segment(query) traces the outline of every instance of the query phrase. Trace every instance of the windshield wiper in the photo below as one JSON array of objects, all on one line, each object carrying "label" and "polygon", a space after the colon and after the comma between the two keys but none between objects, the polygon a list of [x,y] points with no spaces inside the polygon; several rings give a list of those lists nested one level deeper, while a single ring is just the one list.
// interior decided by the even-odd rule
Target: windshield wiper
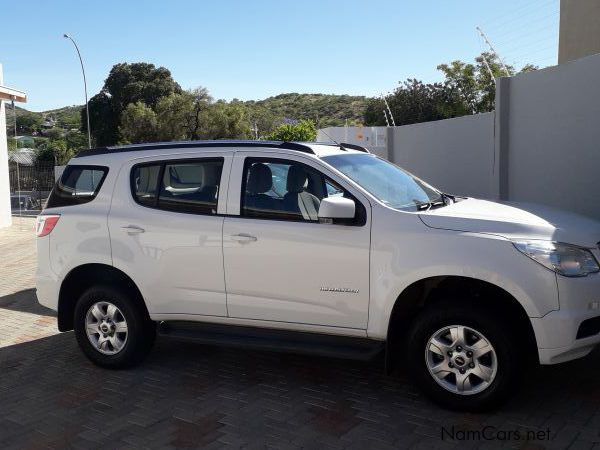
[{"label": "windshield wiper", "polygon": [[418,211],[426,211],[432,208],[447,206],[449,204],[448,200],[454,203],[454,197],[448,194],[440,193],[440,197],[437,199],[432,201],[426,202],[414,199],[413,200]]},{"label": "windshield wiper", "polygon": [[442,201],[435,201],[425,202],[417,200],[413,200],[418,211],[425,211],[430,209],[430,208],[444,205],[446,204]]},{"label": "windshield wiper", "polygon": [[450,200],[452,204],[456,202],[456,197],[450,194],[444,193],[445,192],[440,192],[440,200],[444,202],[446,204],[448,204],[447,200]]}]

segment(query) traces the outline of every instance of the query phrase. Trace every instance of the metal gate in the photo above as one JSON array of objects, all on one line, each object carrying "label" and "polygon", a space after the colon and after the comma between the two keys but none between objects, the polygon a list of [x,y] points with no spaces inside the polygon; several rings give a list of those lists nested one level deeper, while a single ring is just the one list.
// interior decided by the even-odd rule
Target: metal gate
[{"label": "metal gate", "polygon": [[38,215],[45,203],[54,184],[54,163],[49,161],[38,161],[30,165],[11,161],[9,164],[9,174],[12,215],[33,216]]}]

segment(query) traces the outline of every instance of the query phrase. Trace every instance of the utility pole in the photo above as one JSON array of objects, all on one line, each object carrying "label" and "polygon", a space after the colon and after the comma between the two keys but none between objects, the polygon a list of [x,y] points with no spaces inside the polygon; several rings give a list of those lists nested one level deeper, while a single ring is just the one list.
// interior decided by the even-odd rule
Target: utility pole
[{"label": "utility pole", "polygon": [[[476,26],[476,29],[487,44],[490,48],[492,52],[498,59],[503,69],[508,77],[512,76],[511,75],[503,61],[500,57],[483,31],[479,26]],[[487,62],[486,65],[487,67]]]},{"label": "utility pole", "polygon": [[[391,120],[393,126],[395,127],[395,121],[392,113],[388,103],[385,96],[382,94],[381,93],[381,98],[383,99]],[[387,115],[386,117],[386,122],[387,120]],[[389,124],[388,125],[389,127]]]}]

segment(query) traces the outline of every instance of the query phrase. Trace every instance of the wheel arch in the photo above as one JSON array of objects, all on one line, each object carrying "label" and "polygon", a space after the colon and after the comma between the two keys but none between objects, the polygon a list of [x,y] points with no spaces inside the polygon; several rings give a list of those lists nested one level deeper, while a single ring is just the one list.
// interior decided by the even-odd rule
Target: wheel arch
[{"label": "wheel arch", "polygon": [[98,263],[91,263],[78,266],[72,269],[67,275],[61,284],[59,295],[57,312],[58,318],[58,327],[59,331],[68,331],[73,329],[74,312],[77,301],[86,290],[95,285],[106,284],[124,289],[130,294],[132,299],[142,307],[148,317],[149,317],[147,308],[141,292],[133,280],[126,274],[122,271],[110,265]]},{"label": "wheel arch", "polygon": [[398,346],[403,344],[406,340],[406,334],[410,328],[412,321],[423,309],[433,307],[449,299],[455,300],[458,296],[461,303],[481,305],[482,298],[494,313],[500,314],[505,318],[514,318],[515,331],[519,333],[524,340],[527,354],[538,356],[536,337],[531,322],[523,305],[510,293],[503,288],[487,281],[471,277],[450,275],[452,276],[434,276],[415,281],[400,293],[393,306],[387,328],[386,367],[390,370],[393,366],[393,355]]}]

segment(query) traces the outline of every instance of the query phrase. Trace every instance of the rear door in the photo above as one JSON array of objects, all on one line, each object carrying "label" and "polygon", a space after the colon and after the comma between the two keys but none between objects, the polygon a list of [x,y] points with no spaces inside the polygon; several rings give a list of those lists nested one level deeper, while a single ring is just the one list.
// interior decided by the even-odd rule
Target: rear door
[{"label": "rear door", "polygon": [[226,184],[232,157],[228,152],[206,152],[198,157],[180,156],[136,160],[125,164],[121,169],[109,216],[109,225],[114,265],[132,277],[142,292],[151,314],[169,315],[174,318],[178,315],[196,315],[227,316],[223,266],[222,241],[223,212],[225,208]]},{"label": "rear door", "polygon": [[[310,159],[295,155],[285,156],[268,152],[237,152],[233,166],[229,190],[228,213],[224,223],[224,257],[229,317],[348,328],[366,329],[368,316],[369,288],[370,208],[367,199]],[[320,199],[330,195],[341,195],[353,198],[357,206],[356,220],[345,224],[320,223],[317,216]]]}]

